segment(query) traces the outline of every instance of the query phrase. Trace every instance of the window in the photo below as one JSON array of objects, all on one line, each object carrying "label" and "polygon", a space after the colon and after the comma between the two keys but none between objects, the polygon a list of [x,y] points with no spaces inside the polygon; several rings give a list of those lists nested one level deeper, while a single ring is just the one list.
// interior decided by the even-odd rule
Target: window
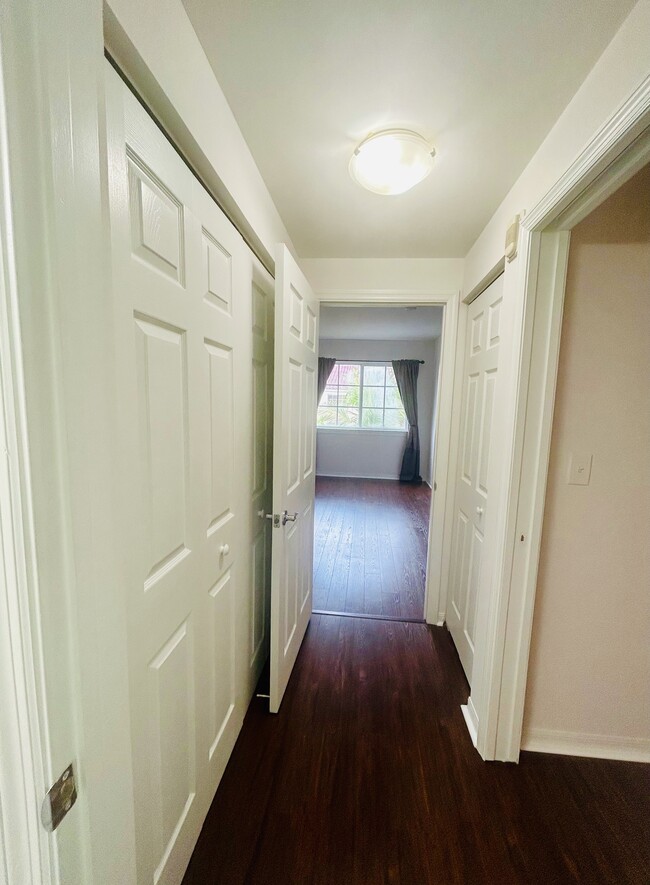
[{"label": "window", "polygon": [[394,373],[391,364],[374,364],[339,362],[333,369],[318,409],[317,427],[341,427],[380,430],[407,430],[408,426],[404,409],[397,387]]}]

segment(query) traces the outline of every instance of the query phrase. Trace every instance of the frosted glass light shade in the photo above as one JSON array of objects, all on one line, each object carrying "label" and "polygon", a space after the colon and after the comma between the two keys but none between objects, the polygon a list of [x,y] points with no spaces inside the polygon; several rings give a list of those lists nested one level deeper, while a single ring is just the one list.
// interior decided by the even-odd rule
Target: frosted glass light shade
[{"label": "frosted glass light shade", "polygon": [[433,166],[435,151],[423,137],[414,132],[396,129],[383,131],[370,135],[358,146],[351,158],[349,166],[350,173],[354,180],[372,192],[384,195],[394,195],[406,192],[426,177],[430,172]]}]

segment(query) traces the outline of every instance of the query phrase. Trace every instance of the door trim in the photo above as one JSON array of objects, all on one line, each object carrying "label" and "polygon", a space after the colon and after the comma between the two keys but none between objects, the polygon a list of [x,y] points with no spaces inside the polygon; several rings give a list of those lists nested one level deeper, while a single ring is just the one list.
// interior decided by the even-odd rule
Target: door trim
[{"label": "door trim", "polygon": [[477,748],[483,758],[517,762],[519,757],[548,469],[570,230],[650,160],[650,75],[597,133],[580,156],[523,219],[519,239],[519,261],[513,286],[516,290],[512,332],[512,401],[508,408],[506,459],[507,479],[500,504],[496,564],[490,591],[486,641],[479,673],[481,682],[472,690],[472,705],[477,714]]},{"label": "door trim", "polygon": [[55,881],[57,866],[51,841],[40,823],[38,801],[47,790],[49,745],[42,688],[45,676],[37,613],[38,588],[26,564],[34,554],[34,529],[29,510],[29,461],[24,419],[25,409],[21,346],[18,325],[18,294],[12,244],[14,236],[10,207],[9,167],[4,82],[0,82],[0,204],[3,210],[0,219],[0,656],[0,730],[5,737],[0,763],[0,870],[9,876],[8,884],[32,881],[49,885]]},{"label": "door trim", "polygon": [[464,328],[464,311],[460,310],[460,291],[440,293],[426,290],[323,289],[316,292],[322,306],[329,304],[345,304],[351,306],[386,305],[393,304],[397,305],[438,306],[443,308],[443,318],[437,391],[437,407],[434,428],[435,449],[433,477],[438,489],[431,497],[424,616],[427,623],[442,626],[446,617],[447,588],[451,554],[453,515],[454,483],[451,479],[455,466],[456,439],[459,429],[454,402],[458,396],[457,347],[459,327]]},{"label": "door trim", "polygon": [[[24,1],[3,6],[0,48],[6,112],[12,124],[6,133],[8,158],[2,162],[3,189],[11,189],[11,203],[2,207],[12,220],[9,245],[18,299],[11,332],[12,342],[22,353],[22,374],[13,379],[20,389],[22,445],[26,451],[19,499],[32,537],[26,565],[31,597],[20,602],[31,605],[32,625],[41,647],[38,698],[45,782],[31,798],[38,814],[44,792],[72,760],[78,775],[78,800],[53,836],[48,836],[53,882],[135,884],[130,807],[129,739],[112,713],[127,684],[122,665],[126,653],[121,640],[120,607],[114,602],[115,550],[113,546],[112,469],[105,442],[116,403],[110,383],[110,299],[106,297],[106,219],[104,214],[103,53],[101,5],[80,0]],[[97,692],[97,661],[109,655],[117,662],[111,676]],[[112,851],[106,851],[106,832],[113,834]]]}]

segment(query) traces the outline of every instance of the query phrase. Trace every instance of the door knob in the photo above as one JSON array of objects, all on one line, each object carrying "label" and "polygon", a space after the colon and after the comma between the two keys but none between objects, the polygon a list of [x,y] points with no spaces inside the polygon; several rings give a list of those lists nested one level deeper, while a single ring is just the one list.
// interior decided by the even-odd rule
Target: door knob
[{"label": "door knob", "polygon": [[482,507],[478,506],[476,508],[476,513],[481,517],[484,511]]},{"label": "door knob", "polygon": [[292,516],[289,515],[287,510],[285,510],[282,516],[282,525],[285,525],[289,521],[295,522],[299,514],[298,512],[294,512]]},{"label": "door knob", "polygon": [[229,545],[226,543],[221,545],[219,549],[220,555],[228,555],[230,551]]}]

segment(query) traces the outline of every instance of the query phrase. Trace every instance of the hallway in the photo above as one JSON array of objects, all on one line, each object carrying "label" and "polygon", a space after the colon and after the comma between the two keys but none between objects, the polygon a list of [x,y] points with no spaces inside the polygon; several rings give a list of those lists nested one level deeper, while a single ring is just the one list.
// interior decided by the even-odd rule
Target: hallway
[{"label": "hallway", "polygon": [[636,764],[523,753],[520,766],[482,762],[472,746],[459,709],[469,691],[447,630],[418,624],[314,615],[278,716],[267,715],[267,701],[254,698],[184,879],[184,885],[447,885],[545,885],[567,883],[633,885],[646,884],[650,858],[650,780],[648,767]]},{"label": "hallway", "polygon": [[401,619],[423,619],[431,490],[426,484],[412,485],[386,480],[316,477],[313,608],[317,611],[341,612]]}]

